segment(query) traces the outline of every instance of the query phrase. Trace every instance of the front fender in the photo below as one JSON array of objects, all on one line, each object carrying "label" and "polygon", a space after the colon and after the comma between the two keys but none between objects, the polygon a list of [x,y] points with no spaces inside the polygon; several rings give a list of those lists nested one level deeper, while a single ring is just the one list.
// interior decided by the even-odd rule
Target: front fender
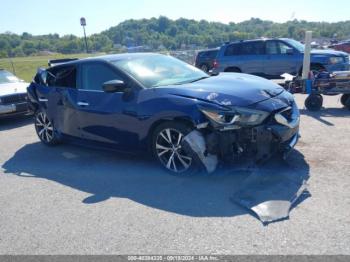
[{"label": "front fender", "polygon": [[168,96],[157,97],[143,102],[138,105],[138,114],[139,118],[142,123],[143,128],[140,129],[139,134],[141,141],[145,140],[150,134],[154,127],[158,124],[164,121],[178,121],[182,120],[190,123],[195,126],[208,120],[205,117],[198,108],[199,104],[204,104],[201,102],[199,102],[195,99],[186,98],[173,95],[166,95]]}]

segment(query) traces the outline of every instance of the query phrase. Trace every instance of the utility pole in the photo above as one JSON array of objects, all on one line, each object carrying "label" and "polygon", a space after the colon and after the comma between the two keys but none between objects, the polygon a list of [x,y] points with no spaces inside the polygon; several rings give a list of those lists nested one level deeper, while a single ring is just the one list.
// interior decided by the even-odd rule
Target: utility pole
[{"label": "utility pole", "polygon": [[84,37],[85,43],[86,53],[88,53],[88,47],[86,35],[86,31],[85,28],[86,24],[86,20],[83,16],[80,20],[80,23],[83,28],[84,33]]}]

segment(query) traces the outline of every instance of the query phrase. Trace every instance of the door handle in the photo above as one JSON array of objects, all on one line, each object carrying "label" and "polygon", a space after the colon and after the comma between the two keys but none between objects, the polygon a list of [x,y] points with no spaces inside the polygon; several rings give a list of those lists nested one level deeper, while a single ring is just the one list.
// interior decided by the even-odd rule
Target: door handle
[{"label": "door handle", "polygon": [[48,99],[44,98],[39,98],[39,102],[48,102]]},{"label": "door handle", "polygon": [[89,106],[89,103],[85,102],[78,102],[78,104],[77,102],[78,106],[84,106],[82,107],[86,106]]}]

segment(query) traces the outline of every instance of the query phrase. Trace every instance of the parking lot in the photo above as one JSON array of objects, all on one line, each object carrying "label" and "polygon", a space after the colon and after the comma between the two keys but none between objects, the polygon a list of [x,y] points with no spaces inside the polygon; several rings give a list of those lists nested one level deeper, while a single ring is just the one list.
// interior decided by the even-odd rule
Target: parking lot
[{"label": "parking lot", "polygon": [[0,120],[0,254],[329,254],[350,254],[350,112],[340,106],[339,96],[325,98],[324,110],[314,113],[303,110],[304,95],[296,95],[302,113],[301,128],[301,139],[296,149],[290,156],[287,164],[272,160],[261,168],[261,172],[271,173],[310,174],[309,185],[310,197],[306,198],[291,211],[290,219],[265,226],[247,210],[232,202],[230,198],[252,171],[232,168],[220,171],[215,174],[189,177],[174,177],[162,171],[146,157],[129,156],[66,145],[50,148],[40,144],[30,118]]}]

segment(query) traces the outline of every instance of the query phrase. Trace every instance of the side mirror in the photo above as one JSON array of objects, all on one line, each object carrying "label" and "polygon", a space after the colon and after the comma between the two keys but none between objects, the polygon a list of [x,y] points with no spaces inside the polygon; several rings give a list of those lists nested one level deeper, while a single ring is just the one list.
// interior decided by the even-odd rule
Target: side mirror
[{"label": "side mirror", "polygon": [[104,83],[103,84],[103,91],[109,93],[121,92],[125,92],[127,88],[124,82],[125,81],[119,80],[111,80]]},{"label": "side mirror", "polygon": [[43,84],[46,85],[47,81],[47,74],[48,74],[46,70],[42,68],[38,68],[37,73],[34,79],[35,82],[39,84]]},{"label": "side mirror", "polygon": [[294,49],[293,48],[290,48],[286,49],[286,54],[289,55],[293,55],[294,53]]}]

